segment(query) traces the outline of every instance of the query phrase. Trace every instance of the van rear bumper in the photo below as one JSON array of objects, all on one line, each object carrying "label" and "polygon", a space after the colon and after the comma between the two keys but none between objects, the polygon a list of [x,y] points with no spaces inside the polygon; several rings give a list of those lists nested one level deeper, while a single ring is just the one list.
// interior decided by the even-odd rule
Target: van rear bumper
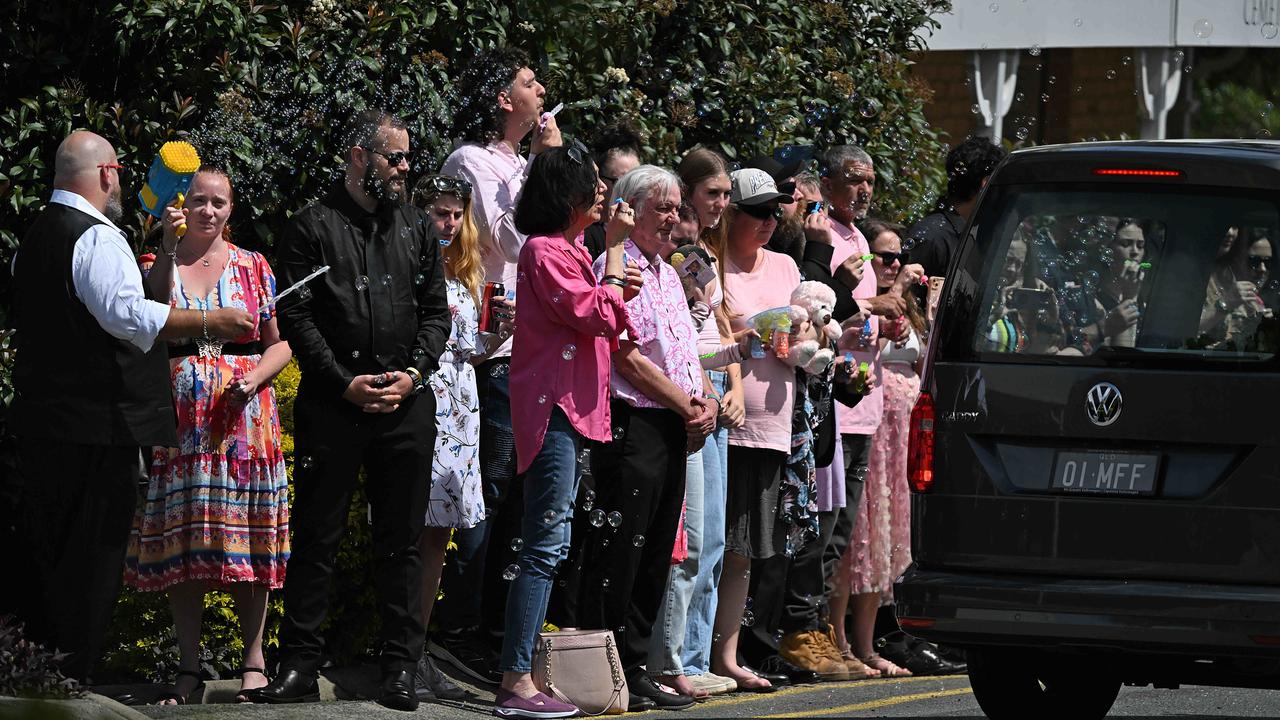
[{"label": "van rear bumper", "polygon": [[1172,582],[1061,578],[1045,576],[958,573],[912,568],[896,591],[898,617],[908,632],[932,641],[960,646],[1005,645],[1070,648],[1203,656],[1276,655],[1280,640],[1280,587]]}]

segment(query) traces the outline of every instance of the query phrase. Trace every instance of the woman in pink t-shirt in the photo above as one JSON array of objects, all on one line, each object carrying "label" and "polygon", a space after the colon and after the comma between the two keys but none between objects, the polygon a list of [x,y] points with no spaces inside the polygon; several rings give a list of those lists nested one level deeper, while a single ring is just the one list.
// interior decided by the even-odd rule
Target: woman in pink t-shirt
[{"label": "woman in pink t-shirt", "polygon": [[[715,626],[718,639],[712,646],[712,672],[734,678],[742,689],[771,691],[770,682],[743,669],[736,660],[738,635],[741,626],[752,559],[766,559],[786,550],[785,528],[778,523],[778,503],[783,466],[790,451],[795,375],[767,346],[762,357],[745,357],[741,365],[745,423],[729,432],[725,554]],[[802,280],[792,258],[764,249],[778,223],[780,201],[790,202],[793,198],[777,191],[774,179],[762,170],[749,168],[735,171],[731,179],[731,205],[728,211],[729,235],[723,258],[725,304],[730,308],[732,329],[737,336],[751,331],[748,325],[752,316],[766,309],[789,306],[791,293]]]},{"label": "woman in pink t-shirt", "polygon": [[518,472],[523,474],[525,504],[522,523],[523,549],[503,576],[510,580],[501,666],[503,679],[497,694],[497,709],[506,717],[566,718],[578,709],[539,692],[531,679],[533,645],[544,621],[554,568],[569,550],[572,508],[580,476],[578,462],[585,438],[604,442],[610,438],[609,389],[611,351],[618,349],[617,336],[629,328],[624,295],[633,296],[623,258],[623,244],[633,224],[634,213],[624,202],[614,208],[606,232],[605,275],[598,283],[582,238],[584,229],[602,217],[605,187],[587,150],[575,141],[569,147],[549,149],[534,160],[515,211],[515,228],[529,236],[521,250],[517,267],[517,293],[520,308],[513,347],[510,375],[511,408]]}]

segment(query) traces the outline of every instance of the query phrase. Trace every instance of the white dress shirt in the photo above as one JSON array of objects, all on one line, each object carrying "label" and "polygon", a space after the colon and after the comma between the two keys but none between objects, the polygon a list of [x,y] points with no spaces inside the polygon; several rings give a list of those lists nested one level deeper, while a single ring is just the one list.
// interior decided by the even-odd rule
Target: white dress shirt
[{"label": "white dress shirt", "polygon": [[66,205],[88,214],[101,222],[85,231],[76,242],[72,257],[72,278],[75,293],[104,330],[114,337],[129,342],[145,352],[150,350],[168,319],[170,308],[168,304],[148,300],[145,296],[137,261],[122,232],[82,196],[65,190],[54,190],[50,202]]}]

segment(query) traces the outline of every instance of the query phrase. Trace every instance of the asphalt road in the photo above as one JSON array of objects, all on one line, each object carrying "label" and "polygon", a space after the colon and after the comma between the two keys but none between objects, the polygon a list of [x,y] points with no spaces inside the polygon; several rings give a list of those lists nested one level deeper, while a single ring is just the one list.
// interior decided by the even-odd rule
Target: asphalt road
[{"label": "asphalt road", "polygon": [[[738,694],[723,696],[675,714],[656,711],[628,714],[625,718],[690,718],[921,717],[984,718],[963,676],[943,678],[913,678],[824,684],[785,689],[770,695]],[[463,703],[424,703],[414,715],[384,709],[370,701],[333,701],[294,706],[249,706],[218,703],[234,692],[234,683],[210,685],[209,704],[183,707],[137,707],[145,716],[181,720],[324,720],[350,718],[393,719],[411,717],[469,720],[490,716],[492,694],[477,691],[475,700]],[[1280,692],[1224,688],[1186,687],[1176,690],[1125,687],[1110,715],[1117,717],[1242,718],[1251,717],[1280,717]]]}]

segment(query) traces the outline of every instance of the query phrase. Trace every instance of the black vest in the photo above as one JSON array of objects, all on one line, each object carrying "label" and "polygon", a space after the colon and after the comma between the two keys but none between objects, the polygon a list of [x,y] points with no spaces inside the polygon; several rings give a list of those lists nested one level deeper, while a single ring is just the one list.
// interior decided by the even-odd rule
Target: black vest
[{"label": "black vest", "polygon": [[[9,426],[20,437],[59,440],[69,444],[127,446],[176,446],[175,413],[169,379],[169,367],[164,342],[158,341],[146,354],[128,341],[117,339],[104,330],[76,294],[72,277],[72,256],[78,238],[101,221],[77,209],[51,202],[35,221],[19,247],[14,270],[12,318],[16,354],[13,376],[15,391]],[[142,277],[135,265],[131,271]]]}]

